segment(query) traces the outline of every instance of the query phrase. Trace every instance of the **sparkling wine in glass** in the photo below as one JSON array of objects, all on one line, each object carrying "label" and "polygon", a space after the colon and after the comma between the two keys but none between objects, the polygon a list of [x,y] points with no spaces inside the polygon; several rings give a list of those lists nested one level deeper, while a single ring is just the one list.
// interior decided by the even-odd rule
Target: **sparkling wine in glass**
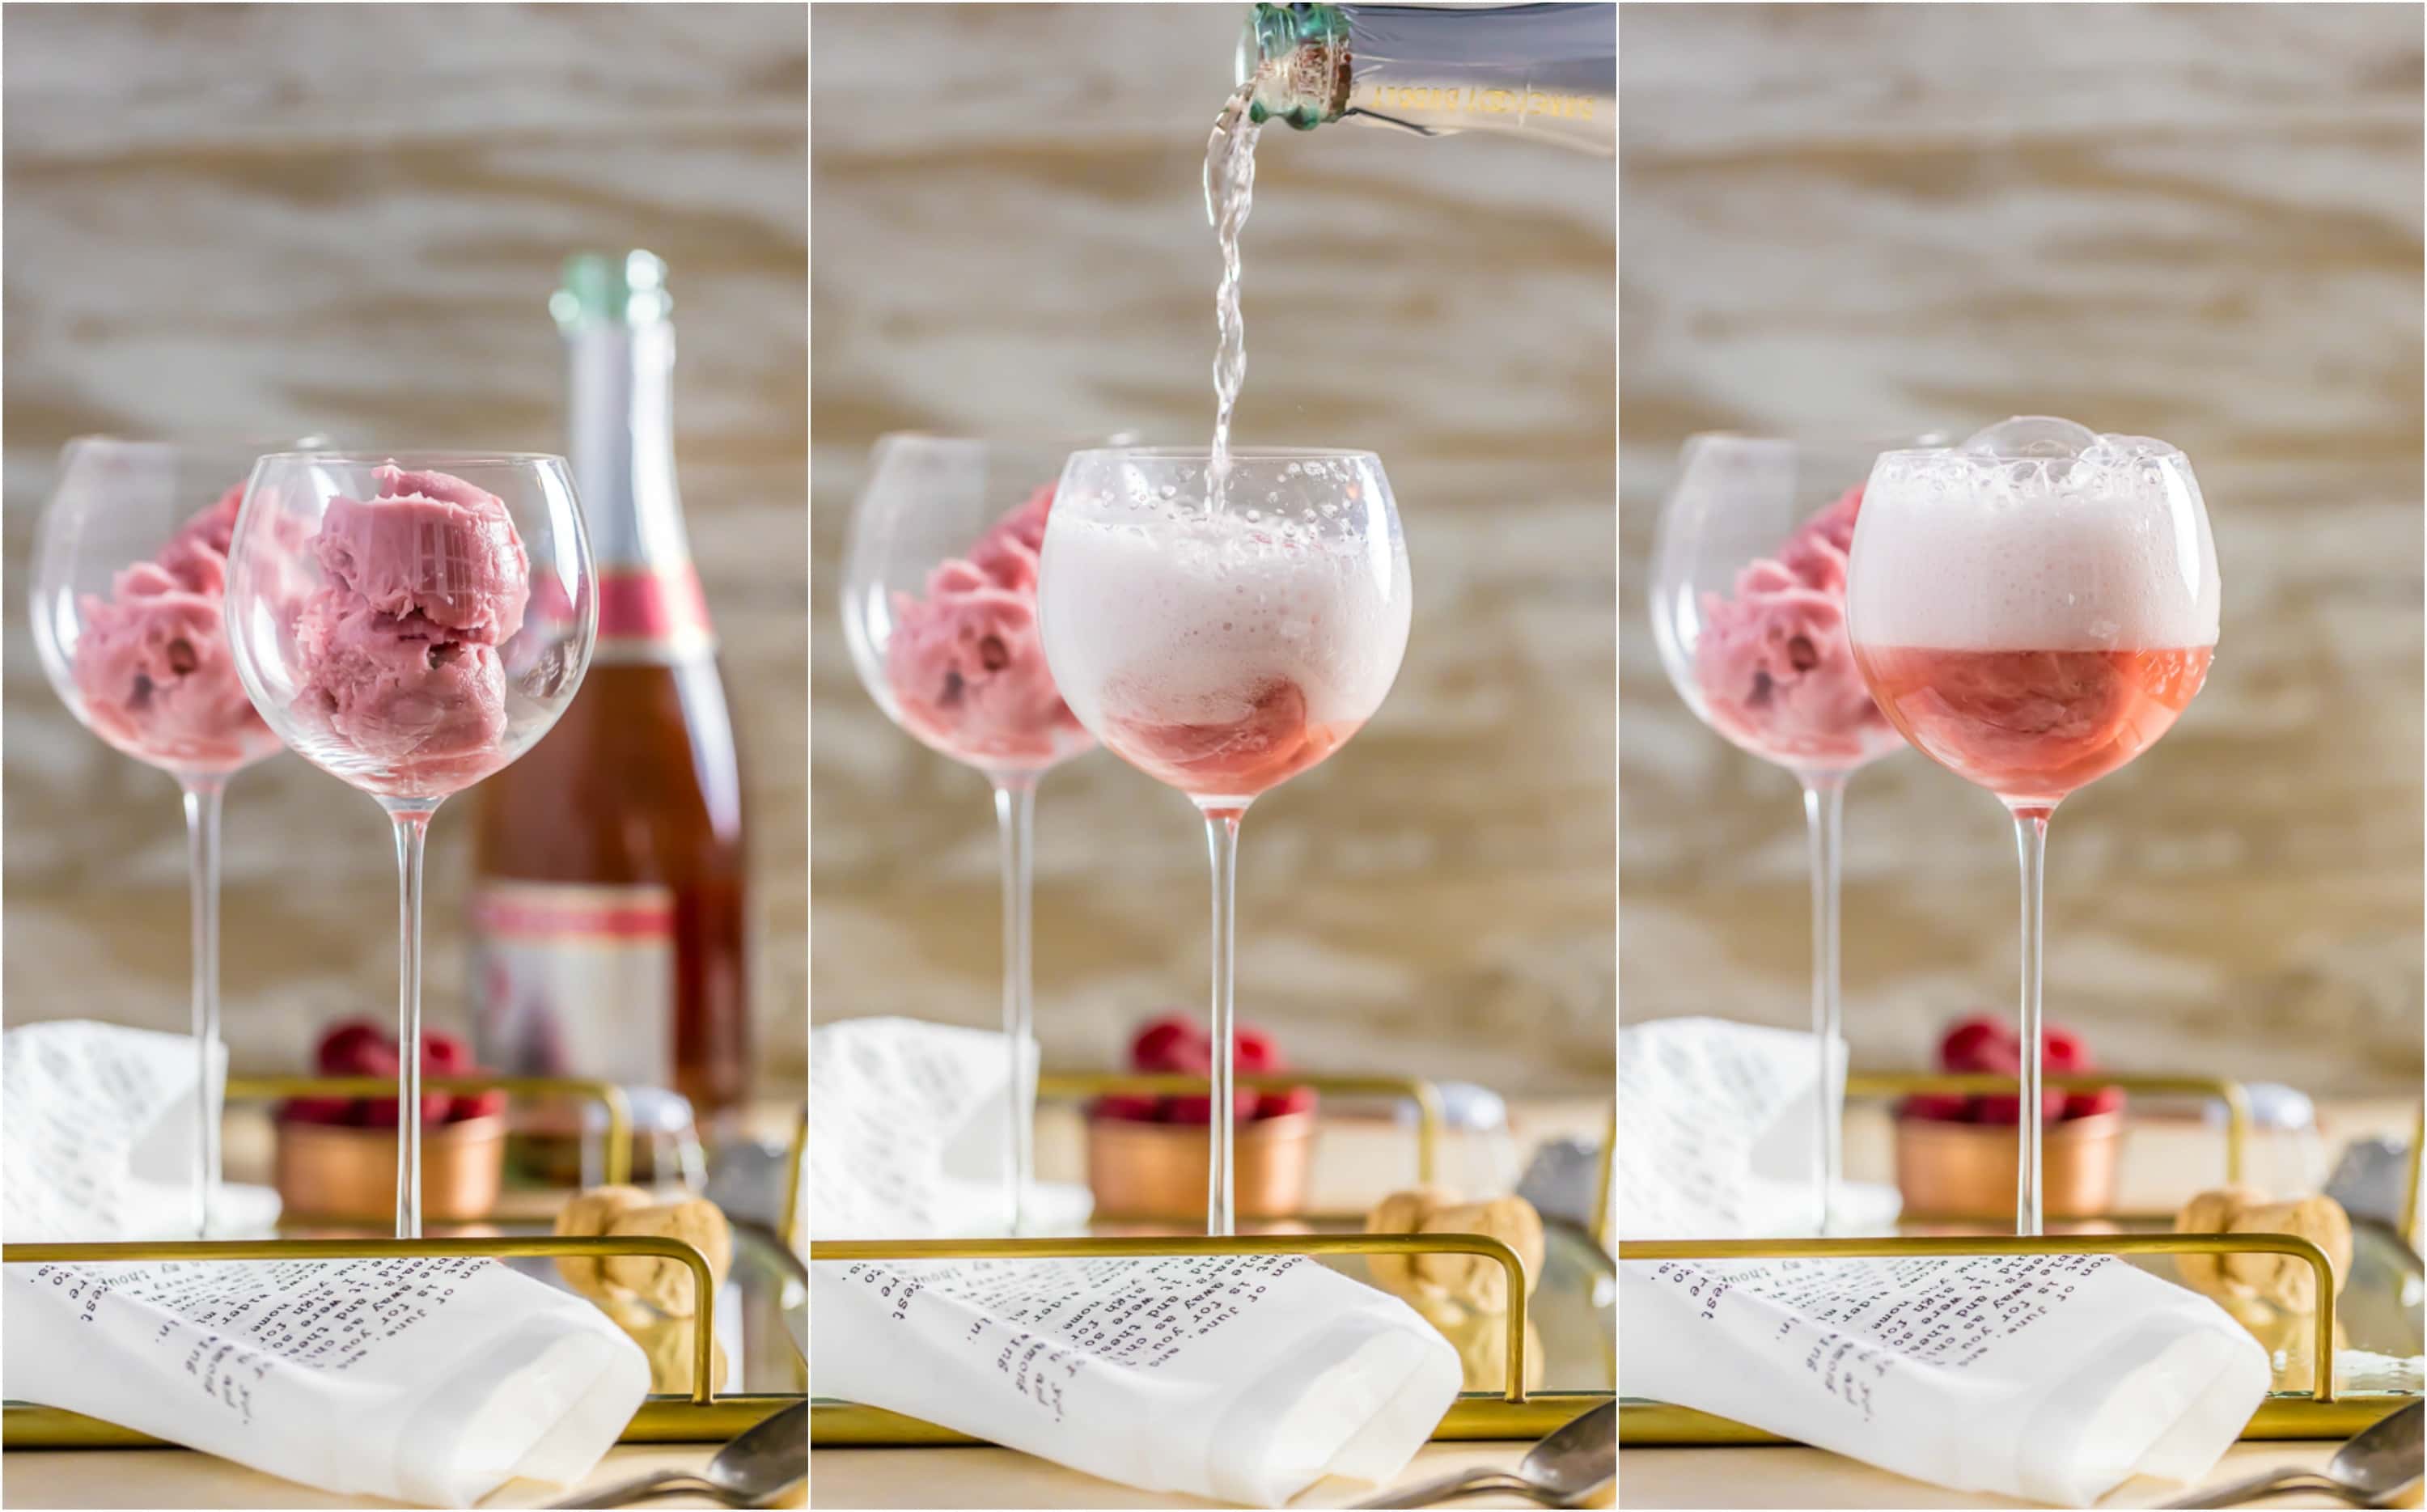
[{"label": "sparkling wine in glass", "polygon": [[1065,703],[1045,658],[1037,629],[1038,558],[1067,444],[901,433],[880,438],[855,515],[847,552],[843,619],[855,667],[878,707],[924,745],[984,774],[992,787],[1000,837],[1003,911],[1003,1018],[1010,1065],[1004,1174],[1010,1233],[1023,1230],[1032,1179],[1034,1075],[1030,918],[1034,789],[1046,772],[1096,743]]},{"label": "sparkling wine in glass", "polygon": [[1864,684],[1846,630],[1847,561],[1876,446],[1713,433],[1690,437],[1661,516],[1655,548],[1651,614],[1664,666],[1689,708],[1735,745],[1794,774],[1801,788],[1809,837],[1813,909],[1813,1024],[1819,1060],[1814,1162],[1816,1231],[1827,1233],[1841,1173],[1842,1082],[1838,908],[1843,791],[1852,772],[1904,744]]},{"label": "sparkling wine in glass", "polygon": [[2161,440],[2095,433],[2071,421],[2037,416],[2009,419],[1953,447],[1883,452],[1874,464],[1851,555],[1848,606],[1856,660],[1879,705],[1911,744],[2005,803],[2015,822],[2022,877],[2022,1132],[2018,1146],[2017,1233],[2041,1233],[2043,871],[2047,821],[2063,797],[2132,760],[2169,729],[2205,680],[2218,636],[2220,597],[2215,550],[2200,489],[2185,454]]},{"label": "sparkling wine in glass", "polygon": [[1213,874],[1213,1085],[1207,1232],[1232,1233],[1232,948],[1236,849],[1240,821],[1254,799],[1328,757],[1372,717],[1396,677],[1410,624],[1408,553],[1380,461],[1365,451],[1231,449],[1216,508],[1207,449],[1107,448],[1070,456],[1045,538],[1039,602],[1046,658],[1073,714],[1109,751],[1191,799],[1206,823]]},{"label": "sparkling wine in glass", "polygon": [[242,685],[270,729],[307,760],[374,797],[392,821],[399,872],[399,1131],[397,1196],[397,1237],[420,1235],[420,1022],[422,861],[429,822],[443,800],[507,766],[547,732],[580,686],[597,626],[594,568],[571,480],[562,458],[528,454],[350,454],[304,451],[261,456],[252,473],[228,559],[226,623]]},{"label": "sparkling wine in glass", "polygon": [[68,444],[37,535],[29,614],[40,658],[55,690],[80,722],[119,751],[173,776],[182,789],[188,834],[191,912],[192,1024],[199,1062],[193,1222],[197,1237],[207,1237],[220,1172],[218,916],[220,812],[225,787],[236,772],[279,750],[279,738],[253,708],[236,674],[222,620],[230,543],[255,448],[86,436]]}]

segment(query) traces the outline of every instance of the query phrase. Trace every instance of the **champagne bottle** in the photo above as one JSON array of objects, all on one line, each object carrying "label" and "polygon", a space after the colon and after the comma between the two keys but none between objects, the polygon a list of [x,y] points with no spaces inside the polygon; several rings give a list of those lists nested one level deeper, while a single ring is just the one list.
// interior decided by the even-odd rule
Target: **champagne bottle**
[{"label": "champagne bottle", "polygon": [[1255,123],[1279,120],[1302,131],[1338,121],[1360,122],[1433,137],[1469,130],[1507,134],[1608,155],[1616,153],[1616,16],[1612,4],[1528,4],[1477,7],[1347,4],[1260,4],[1253,7],[1237,55],[1237,83],[1257,82],[1247,113]]},{"label": "champagne bottle", "polygon": [[569,368],[569,457],[596,565],[599,636],[584,683],[553,729],[523,758],[481,785],[473,911],[475,1021],[482,1064],[518,1073],[596,1077],[629,1085],[671,1086],[691,1099],[706,1133],[726,1135],[746,1094],[749,1042],[743,813],[736,745],[705,598],[690,556],[675,474],[670,396],[674,336],[661,261],[638,252],[572,258],[550,305],[566,344]]}]

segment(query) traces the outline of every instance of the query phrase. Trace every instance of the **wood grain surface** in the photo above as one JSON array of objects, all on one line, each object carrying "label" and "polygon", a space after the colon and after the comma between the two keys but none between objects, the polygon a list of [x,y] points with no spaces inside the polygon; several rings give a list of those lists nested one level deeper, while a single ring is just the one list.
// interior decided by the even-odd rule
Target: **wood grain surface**
[{"label": "wood grain surface", "polygon": [[[2413,6],[1628,6],[1621,10],[1622,1013],[1630,1019],[1695,1011],[1794,1026],[1809,1022],[1805,838],[1794,782],[1701,726],[1664,677],[1645,613],[1650,545],[1681,443],[1695,431],[1870,435],[2042,413],[2175,441],[2194,460],[2211,514],[2223,577],[2223,634],[2207,687],[2155,749],[2063,805],[2048,844],[2046,1012],[2083,1030],[2109,1065],[2289,1081],[2313,1092],[2418,1089],[2421,1033],[2421,16]],[[2011,1014],[2017,972],[2012,826],[1992,798],[1907,752],[1861,772],[1849,789],[1844,905],[1847,1022],[1858,1064],[1921,1065],[1946,1017],[1976,1006]]]},{"label": "wood grain surface", "polygon": [[[741,738],[752,830],[757,1016],[769,1085],[800,1079],[806,1018],[805,727],[806,9],[798,5],[11,7],[6,14],[6,992],[8,1022],[86,1015],[175,1031],[187,1025],[185,844],[174,784],[81,730],[45,683],[22,618],[31,542],[61,443],[77,432],[252,434],[320,431],[357,445],[562,448],[562,354],[546,302],[568,252],[645,246],[668,259],[678,329],[677,447],[692,546],[710,596]],[[238,775],[227,800],[223,942],[226,1029],[239,1067],[301,1068],[318,1023],[350,1013],[392,1014],[396,971],[394,854],[378,808],[364,795],[285,755]],[[471,802],[460,798],[438,814],[430,845],[427,1014],[433,1026],[461,1029]]]},{"label": "wood grain surface", "polygon": [[[1413,627],[1400,677],[1376,719],[1337,756],[1258,803],[1244,825],[1239,879],[1239,1006],[1305,1065],[1473,1077],[1510,1089],[1606,1086],[1613,1023],[1613,167],[1608,160],[1506,140],[1423,140],[1344,125],[1264,135],[1245,252],[1248,368],[1237,423],[1243,442],[1365,447],[1389,468],[1412,559]],[[1207,131],[1227,92],[1244,8],[1232,6],[817,7],[812,17],[814,1016],[901,1013],[976,1025],[1000,1021],[995,838],[985,782],[893,728],[856,680],[838,620],[841,551],[871,445],[888,429],[1067,433],[1132,427],[1154,442],[1200,444],[1211,429],[1215,250],[1198,189]],[[1207,888],[1203,832],[1186,800],[1100,753],[1051,773],[1037,802],[1035,944],[1039,1025],[1049,1062],[1104,1064],[1144,1015],[1205,1000]]]}]

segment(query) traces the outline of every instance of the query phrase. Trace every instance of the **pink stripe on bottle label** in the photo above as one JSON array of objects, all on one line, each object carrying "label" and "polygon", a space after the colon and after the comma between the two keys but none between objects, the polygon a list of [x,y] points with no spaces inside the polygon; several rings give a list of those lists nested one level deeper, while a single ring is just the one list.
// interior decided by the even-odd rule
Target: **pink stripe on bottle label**
[{"label": "pink stripe on bottle label", "polygon": [[716,644],[697,571],[688,562],[671,569],[610,568],[597,576],[598,625],[594,661],[667,661],[712,653]]}]

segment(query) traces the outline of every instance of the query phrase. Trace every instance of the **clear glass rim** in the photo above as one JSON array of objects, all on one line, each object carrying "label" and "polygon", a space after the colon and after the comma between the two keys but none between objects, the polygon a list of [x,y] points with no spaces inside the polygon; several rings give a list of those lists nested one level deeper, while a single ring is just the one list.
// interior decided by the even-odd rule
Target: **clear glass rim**
[{"label": "clear glass rim", "polygon": [[255,462],[291,462],[313,461],[341,465],[376,467],[390,464],[424,468],[522,466],[543,463],[567,464],[562,454],[536,452],[498,451],[469,452],[407,448],[370,450],[319,448],[260,453]]},{"label": "clear glass rim", "polygon": [[[1377,454],[1366,449],[1259,446],[1232,447],[1229,455],[1233,463],[1244,462],[1367,461],[1378,463]],[[1210,447],[1099,447],[1072,452],[1073,463],[1082,458],[1128,458],[1145,461],[1207,463],[1210,459]]]}]

